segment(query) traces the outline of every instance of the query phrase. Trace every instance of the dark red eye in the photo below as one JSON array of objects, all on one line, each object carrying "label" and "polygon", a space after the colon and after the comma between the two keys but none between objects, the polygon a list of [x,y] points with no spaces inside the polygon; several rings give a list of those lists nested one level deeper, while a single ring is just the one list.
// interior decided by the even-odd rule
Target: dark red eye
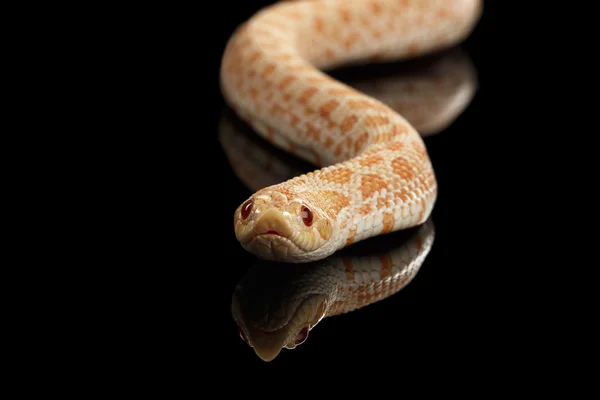
[{"label": "dark red eye", "polygon": [[304,342],[307,338],[309,333],[309,329],[308,327],[304,327],[297,335],[295,339],[295,344],[298,345]]},{"label": "dark red eye", "polygon": [[249,215],[252,209],[253,205],[253,201],[252,199],[248,199],[242,206],[241,211],[241,218],[245,220]]},{"label": "dark red eye", "polygon": [[313,220],[313,214],[311,210],[307,207],[306,206],[302,206],[301,211],[301,216],[303,221],[306,226],[310,226],[312,224]]},{"label": "dark red eye", "polygon": [[247,342],[246,336],[245,335],[243,331],[239,326],[238,329],[238,334],[243,341],[246,342]]}]

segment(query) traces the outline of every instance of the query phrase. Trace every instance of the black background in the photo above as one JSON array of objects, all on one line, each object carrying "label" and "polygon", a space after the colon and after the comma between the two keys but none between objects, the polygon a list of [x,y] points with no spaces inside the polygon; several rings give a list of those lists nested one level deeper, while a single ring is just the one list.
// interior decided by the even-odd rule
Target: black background
[{"label": "black background", "polygon": [[[595,236],[573,225],[581,223],[592,229],[594,177],[586,177],[597,157],[586,157],[587,137],[594,139],[595,120],[585,127],[586,108],[594,73],[585,74],[586,39],[594,37],[572,27],[595,28],[582,18],[589,12],[576,4],[558,4],[559,16],[551,15],[550,3],[485,0],[482,19],[463,46],[476,66],[480,88],[468,109],[445,132],[425,140],[441,187],[433,216],[437,232],[434,247],[414,281],[397,295],[347,315],[323,320],[298,349],[283,352],[272,363],[264,363],[238,338],[230,307],[233,288],[255,260],[234,240],[232,212],[250,194],[231,170],[216,135],[223,108],[218,76],[223,50],[234,28],[271,1],[212,0],[188,3],[110,3],[80,7],[31,8],[10,32],[20,54],[7,58],[23,67],[24,76],[6,75],[40,109],[26,108],[19,132],[27,143],[24,149],[6,147],[17,159],[8,166],[33,170],[11,194],[24,194],[21,188],[32,188],[22,212],[7,208],[7,215],[19,218],[19,227],[40,241],[23,240],[19,230],[8,230],[9,237],[20,241],[18,271],[27,274],[22,281],[7,279],[5,331],[15,332],[5,345],[17,355],[6,366],[20,380],[18,389],[99,394],[172,398],[279,397],[319,395],[326,389],[336,395],[408,396],[410,391],[501,392],[522,393],[522,382],[535,391],[546,388],[555,394],[561,383],[572,393],[593,370],[579,360],[565,360],[561,356],[590,357],[590,348],[580,323],[597,320],[585,308],[598,280],[580,277],[598,263],[580,259],[584,249],[596,250]],[[575,386],[567,378],[569,370],[579,375]],[[571,87],[586,94],[562,93]],[[41,129],[31,129],[28,122],[39,122]],[[9,100],[21,107],[20,97]]]}]

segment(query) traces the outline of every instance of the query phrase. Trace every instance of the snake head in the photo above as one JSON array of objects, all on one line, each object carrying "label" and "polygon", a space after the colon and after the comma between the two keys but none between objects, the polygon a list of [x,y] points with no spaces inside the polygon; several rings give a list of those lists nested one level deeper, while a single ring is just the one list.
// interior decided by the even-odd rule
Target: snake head
[{"label": "snake head", "polygon": [[248,199],[237,208],[234,215],[234,230],[237,239],[244,248],[261,259],[273,261],[281,261],[295,263],[308,262],[328,256],[336,250],[336,243],[332,239],[335,235],[335,222],[312,199],[283,193],[275,188],[267,188],[258,192]]}]

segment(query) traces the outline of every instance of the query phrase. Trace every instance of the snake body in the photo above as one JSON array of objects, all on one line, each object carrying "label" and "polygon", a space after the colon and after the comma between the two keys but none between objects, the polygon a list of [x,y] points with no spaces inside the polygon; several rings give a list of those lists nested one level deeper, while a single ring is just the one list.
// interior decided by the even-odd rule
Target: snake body
[{"label": "snake body", "polygon": [[482,12],[482,0],[305,0],[278,3],[262,9],[236,30],[228,42],[222,59],[221,88],[228,105],[259,134],[274,145],[316,165],[319,169],[258,190],[238,207],[234,214],[234,232],[242,246],[262,259],[298,263],[320,260],[347,246],[367,238],[420,225],[429,218],[437,196],[436,178],[424,141],[412,124],[386,104],[330,77],[325,71],[344,65],[410,58],[452,46],[460,42],[471,33]]}]

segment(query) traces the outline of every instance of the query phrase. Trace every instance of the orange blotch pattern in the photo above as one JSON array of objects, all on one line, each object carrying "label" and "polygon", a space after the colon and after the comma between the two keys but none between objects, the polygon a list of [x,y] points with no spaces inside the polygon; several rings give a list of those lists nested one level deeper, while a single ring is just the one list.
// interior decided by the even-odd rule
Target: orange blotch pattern
[{"label": "orange blotch pattern", "polygon": [[356,229],[352,229],[349,231],[349,235],[346,241],[345,245],[347,246],[353,243],[355,239],[356,231]]},{"label": "orange blotch pattern", "polygon": [[319,91],[316,87],[310,87],[305,90],[300,96],[298,100],[300,104],[306,105],[310,99],[311,98]]},{"label": "orange blotch pattern", "polygon": [[346,278],[349,282],[354,280],[354,269],[351,260],[347,257],[343,257],[343,261],[345,268]]},{"label": "orange blotch pattern", "polygon": [[283,91],[286,88],[294,82],[297,78],[294,76],[286,76],[288,77],[283,78],[278,85],[278,88]]},{"label": "orange blotch pattern", "polygon": [[379,258],[381,263],[382,269],[381,267],[380,277],[381,281],[382,281],[391,276],[393,265],[391,260],[389,256],[385,255],[381,255]]},{"label": "orange blotch pattern", "polygon": [[378,15],[382,13],[382,7],[380,3],[379,5],[379,1],[375,0],[370,3],[370,7],[373,13],[373,14]]},{"label": "orange blotch pattern", "polygon": [[334,144],[333,139],[331,137],[327,137],[324,143],[324,147],[328,149]]},{"label": "orange blotch pattern", "polygon": [[318,175],[321,180],[331,183],[337,184],[341,184],[343,185],[349,183],[352,175],[352,171],[348,168],[336,168],[325,172]]},{"label": "orange blotch pattern", "polygon": [[402,149],[406,145],[402,142],[396,142],[388,146],[387,147],[387,148],[393,151],[397,151]]},{"label": "orange blotch pattern", "polygon": [[319,141],[320,139],[320,133],[319,129],[315,128],[311,123],[306,123],[306,135],[310,138],[314,139],[315,141]]},{"label": "orange blotch pattern", "polygon": [[352,115],[348,116],[341,122],[340,127],[342,133],[346,133],[351,130],[353,126],[357,123],[358,119],[359,118],[355,115]]},{"label": "orange blotch pattern", "polygon": [[319,108],[319,112],[322,117],[325,118],[329,118],[330,114],[339,106],[339,102],[335,100],[329,100]]},{"label": "orange blotch pattern", "polygon": [[415,177],[415,173],[411,165],[404,157],[398,157],[393,160],[391,164],[394,174],[400,177],[405,180],[410,181]]},{"label": "orange blotch pattern", "polygon": [[368,133],[365,132],[357,139],[354,146],[355,154],[358,154],[367,144],[369,136]]},{"label": "orange blotch pattern", "polygon": [[360,38],[360,36],[357,32],[353,32],[343,41],[343,45],[347,48],[350,48],[357,43]]},{"label": "orange blotch pattern", "polygon": [[358,209],[359,214],[363,215],[367,215],[371,213],[373,209],[371,205],[369,203],[365,203]]},{"label": "orange blotch pattern", "polygon": [[341,8],[340,9],[340,17],[345,23],[349,23],[351,20],[351,15],[348,9],[344,7],[343,7]]},{"label": "orange blotch pattern", "polygon": [[317,33],[323,34],[324,32],[324,26],[325,24],[322,18],[318,17],[317,16],[314,20],[314,27]]},{"label": "orange blotch pattern", "polygon": [[364,167],[371,167],[383,161],[383,157],[379,155],[376,154],[374,155],[362,158],[359,162],[360,165]]},{"label": "orange blotch pattern", "polygon": [[387,125],[389,123],[389,119],[388,117],[380,116],[371,116],[367,118],[366,118],[364,123],[366,127],[371,127],[376,128],[378,127]]},{"label": "orange blotch pattern", "polygon": [[384,234],[390,232],[393,226],[395,219],[394,220],[394,215],[391,213],[386,212],[383,216],[383,225],[382,234]]},{"label": "orange blotch pattern", "polygon": [[370,198],[373,194],[378,192],[387,187],[387,183],[383,178],[376,174],[367,174],[362,177],[361,181],[360,190],[364,199]]},{"label": "orange blotch pattern", "polygon": [[306,199],[307,202],[314,205],[322,210],[331,218],[336,218],[338,214],[341,210],[349,205],[349,198],[341,193],[329,190],[323,190],[317,189],[302,193],[302,198]]}]

